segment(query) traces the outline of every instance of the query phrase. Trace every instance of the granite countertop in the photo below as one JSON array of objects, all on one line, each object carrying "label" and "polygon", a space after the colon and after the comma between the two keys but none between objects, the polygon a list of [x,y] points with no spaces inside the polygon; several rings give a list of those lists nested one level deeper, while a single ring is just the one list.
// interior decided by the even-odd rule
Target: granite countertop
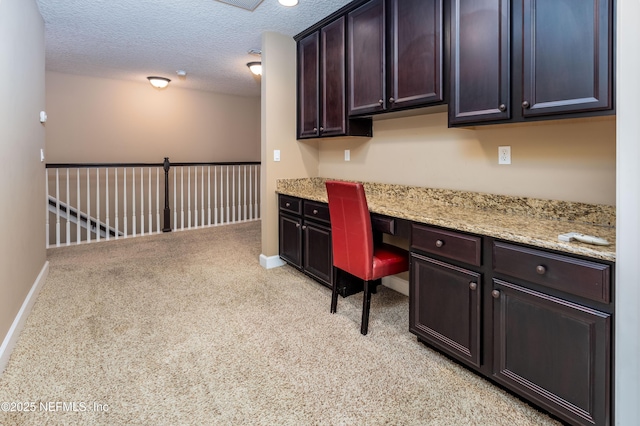
[{"label": "granite countertop", "polygon": [[[507,196],[399,185],[363,182],[370,211],[413,221],[535,246],[615,262],[615,207],[611,206]],[[278,179],[276,193],[322,202],[328,202],[324,183],[327,178]],[[608,246],[598,246],[577,242],[558,242],[558,235],[566,232],[578,232],[603,238],[612,243]]]}]

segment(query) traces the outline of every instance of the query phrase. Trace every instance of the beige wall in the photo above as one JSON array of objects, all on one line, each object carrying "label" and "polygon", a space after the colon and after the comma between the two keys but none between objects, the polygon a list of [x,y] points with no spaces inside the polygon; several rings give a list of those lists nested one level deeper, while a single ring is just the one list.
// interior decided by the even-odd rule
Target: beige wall
[{"label": "beige wall", "polygon": [[[326,139],[319,143],[319,175],[325,177],[392,183],[540,198],[615,205],[615,117],[610,117],[585,120],[559,120],[522,125],[485,126],[472,129],[447,129],[447,113],[443,112],[404,118],[378,120],[374,121],[373,138],[344,138],[337,140]],[[498,147],[502,145],[511,145],[512,165],[498,165]],[[351,149],[351,162],[344,162],[344,149]]]},{"label": "beige wall", "polygon": [[0,343],[4,340],[11,325],[46,261],[44,241],[44,166],[40,161],[40,149],[44,148],[45,136],[44,126],[39,123],[39,112],[45,108],[44,33],[44,24],[34,0],[1,0],[0,6],[0,157],[2,164],[0,171]]},{"label": "beige wall", "polygon": [[46,72],[46,101],[49,120],[47,124],[47,163],[72,162],[161,162],[166,155],[174,162],[211,161],[258,161],[260,157],[260,99],[256,97],[243,97],[180,89],[178,77],[164,90],[154,89],[145,78],[139,82],[124,81]]},{"label": "beige wall", "polygon": [[[277,198],[275,192],[277,179],[318,176],[318,152],[316,142],[302,143],[296,141],[296,100],[295,81],[296,45],[292,38],[275,33],[264,33],[262,41],[262,60],[263,66],[262,89],[262,179],[261,205],[262,223],[262,255],[269,257],[278,255],[278,221]],[[281,150],[281,162],[273,162],[273,150]]]}]

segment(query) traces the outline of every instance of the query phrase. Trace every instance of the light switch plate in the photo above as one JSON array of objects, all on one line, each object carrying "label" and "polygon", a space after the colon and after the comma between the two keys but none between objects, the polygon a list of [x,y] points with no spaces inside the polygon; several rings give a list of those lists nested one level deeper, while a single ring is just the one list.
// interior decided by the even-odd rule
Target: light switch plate
[{"label": "light switch plate", "polygon": [[274,162],[279,162],[280,160],[280,150],[274,150]]},{"label": "light switch plate", "polygon": [[350,161],[350,151],[351,150],[348,149],[344,150],[344,161]]}]

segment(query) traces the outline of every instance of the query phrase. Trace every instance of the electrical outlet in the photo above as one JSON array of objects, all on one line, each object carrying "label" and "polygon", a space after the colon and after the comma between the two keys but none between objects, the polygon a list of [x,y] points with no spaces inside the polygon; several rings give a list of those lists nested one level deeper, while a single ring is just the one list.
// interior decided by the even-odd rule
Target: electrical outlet
[{"label": "electrical outlet", "polygon": [[511,147],[509,146],[499,146],[498,149],[498,164],[502,164],[506,165],[511,164]]},{"label": "electrical outlet", "polygon": [[344,161],[350,161],[350,150],[346,149],[348,150],[344,150]]}]

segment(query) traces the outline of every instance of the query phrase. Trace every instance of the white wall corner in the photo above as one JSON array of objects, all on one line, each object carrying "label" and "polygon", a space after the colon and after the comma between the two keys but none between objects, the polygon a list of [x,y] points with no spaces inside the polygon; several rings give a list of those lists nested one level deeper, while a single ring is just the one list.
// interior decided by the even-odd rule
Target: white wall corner
[{"label": "white wall corner", "polygon": [[406,280],[394,275],[390,276],[384,277],[382,279],[382,285],[398,292],[406,296],[410,295],[409,294],[409,282]]},{"label": "white wall corner", "polygon": [[19,338],[20,334],[42,287],[46,281],[49,269],[49,263],[47,260],[24,301],[5,338],[0,347],[0,377],[9,361],[12,352]]},{"label": "white wall corner", "polygon": [[270,269],[282,266],[286,264],[278,255],[272,256],[267,256],[263,254],[260,254],[259,258],[261,266],[266,269]]}]

